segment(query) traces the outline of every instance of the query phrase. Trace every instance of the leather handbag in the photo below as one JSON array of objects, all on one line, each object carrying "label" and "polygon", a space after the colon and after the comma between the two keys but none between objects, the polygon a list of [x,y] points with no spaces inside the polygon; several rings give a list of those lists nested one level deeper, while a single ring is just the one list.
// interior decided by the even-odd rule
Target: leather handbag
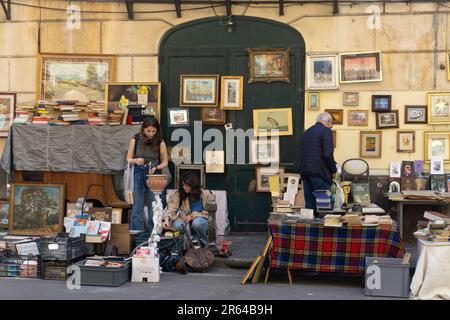
[{"label": "leather handbag", "polygon": [[[184,254],[184,261],[186,265],[196,272],[205,272],[214,261],[214,255],[208,248],[204,248],[200,246],[194,246],[190,236],[188,236],[189,247],[188,251]],[[186,235],[186,230],[184,227],[184,232]]]}]

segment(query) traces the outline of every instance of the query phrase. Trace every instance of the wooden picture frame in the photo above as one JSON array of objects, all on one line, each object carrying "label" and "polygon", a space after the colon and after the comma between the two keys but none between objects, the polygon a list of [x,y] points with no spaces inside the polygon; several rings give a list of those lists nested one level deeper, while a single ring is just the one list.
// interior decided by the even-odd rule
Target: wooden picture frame
[{"label": "wooden picture frame", "polygon": [[265,139],[254,139],[250,141],[249,159],[251,164],[261,164],[280,163],[280,145],[278,139],[273,139],[269,140]]},{"label": "wooden picture frame", "polygon": [[9,130],[14,120],[15,116],[17,100],[17,96],[16,93],[8,92],[0,92],[0,137],[8,137]]},{"label": "wooden picture frame", "polygon": [[343,115],[343,109],[325,109],[324,111],[328,113],[332,116],[332,119],[333,125],[342,125],[344,116]]},{"label": "wooden picture frame", "polygon": [[190,125],[189,110],[188,108],[169,108],[167,109],[168,115],[168,126],[171,127],[179,127],[188,126]]},{"label": "wooden picture frame", "polygon": [[348,126],[368,126],[368,110],[348,110]]},{"label": "wooden picture frame", "polygon": [[223,110],[243,110],[243,88],[244,76],[221,76],[221,97],[220,108]]},{"label": "wooden picture frame", "polygon": [[201,113],[201,121],[205,124],[218,125],[222,125],[226,123],[226,111],[222,109],[215,107],[211,107],[213,108],[202,108]]},{"label": "wooden picture frame", "polygon": [[277,175],[284,174],[286,168],[282,167],[275,168],[267,167],[257,167],[255,168],[256,180],[256,192],[270,192],[269,181],[269,177],[272,176]]},{"label": "wooden picture frame", "polygon": [[382,131],[360,131],[360,149],[359,158],[381,158],[382,152]]},{"label": "wooden picture frame", "polygon": [[106,84],[110,82],[114,82],[116,78],[116,55],[87,54],[56,54],[44,53],[38,55],[37,79],[36,100],[49,100],[53,101],[62,100],[77,100],[86,102],[90,100],[101,101],[106,101]]},{"label": "wooden picture frame", "polygon": [[318,111],[320,108],[320,93],[318,92],[308,92],[308,109],[314,111]]},{"label": "wooden picture frame", "polygon": [[[65,207],[65,184],[23,183],[11,183],[9,230],[9,234],[34,235],[49,235],[63,231],[63,223]],[[30,202],[34,202],[31,207]]]},{"label": "wooden picture frame", "polygon": [[225,171],[225,151],[221,150],[208,150],[206,151],[205,152],[205,173],[224,173]]},{"label": "wooden picture frame", "polygon": [[399,128],[399,119],[398,110],[391,110],[393,111],[383,112],[377,112],[376,115],[376,129],[384,129]]},{"label": "wooden picture frame", "polygon": [[0,200],[0,229],[4,229],[8,228],[9,222],[8,224],[9,218],[9,200]]},{"label": "wooden picture frame", "polygon": [[182,107],[218,107],[218,93],[219,75],[215,74],[207,75],[202,75],[182,74],[180,77],[180,100],[179,105]]},{"label": "wooden picture frame", "polygon": [[430,92],[427,94],[428,98],[428,124],[450,124],[450,92]]},{"label": "wooden picture frame", "polygon": [[378,112],[391,111],[391,101],[392,96],[390,95],[372,95],[372,111],[374,112]]},{"label": "wooden picture frame", "polygon": [[339,54],[340,68],[340,83],[348,83],[365,82],[382,81],[381,54],[378,50],[373,52],[365,52],[343,53]]},{"label": "wooden picture frame", "polygon": [[359,92],[343,92],[343,106],[358,106],[359,104]]},{"label": "wooden picture frame", "polygon": [[442,157],[446,163],[450,162],[450,131],[424,131],[424,142],[423,140],[424,147],[424,159],[426,163],[430,163],[431,157]]},{"label": "wooden picture frame", "polygon": [[290,83],[289,69],[290,67],[289,56],[290,48],[248,48],[249,61],[248,65],[249,69],[249,78],[248,83],[260,82],[264,82],[268,83],[278,81]]},{"label": "wooden picture frame", "polygon": [[307,90],[330,90],[339,88],[339,75],[337,71],[337,55],[307,55],[306,59],[307,73]]},{"label": "wooden picture frame", "polygon": [[405,124],[426,124],[428,120],[427,111],[427,106],[425,105],[406,105],[405,108]]},{"label": "wooden picture frame", "polygon": [[193,172],[197,174],[198,174],[200,181],[202,187],[205,187],[205,167],[202,163],[202,165],[192,164],[184,164],[180,165],[176,165],[175,168],[175,189],[179,189],[180,184],[180,180],[183,176],[185,174],[188,172]]},{"label": "wooden picture frame", "polygon": [[[292,108],[276,108],[272,109],[253,109],[253,116],[254,136],[288,136],[293,134]],[[273,130],[279,130],[276,132]]]},{"label": "wooden picture frame", "polygon": [[412,153],[416,152],[415,151],[415,131],[397,131],[397,152]]}]

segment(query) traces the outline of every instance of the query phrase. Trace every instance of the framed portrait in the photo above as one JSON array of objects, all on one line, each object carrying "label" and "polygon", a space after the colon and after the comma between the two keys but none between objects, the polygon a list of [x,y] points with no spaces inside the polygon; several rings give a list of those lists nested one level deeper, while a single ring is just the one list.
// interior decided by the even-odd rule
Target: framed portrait
[{"label": "framed portrait", "polygon": [[116,57],[113,55],[88,55],[66,54],[42,54],[38,56],[38,77],[37,100],[77,100],[86,102],[90,100],[99,101],[106,101],[106,84],[115,81],[116,74],[115,73]]},{"label": "framed portrait", "polygon": [[405,124],[426,124],[427,122],[427,106],[415,105],[406,105],[405,108]]},{"label": "framed portrait", "polygon": [[366,110],[348,110],[348,125],[351,126],[368,126],[368,111]]},{"label": "framed portrait", "polygon": [[185,108],[186,109],[176,108],[168,108],[169,127],[173,127],[188,126],[190,125],[189,116],[189,109]]},{"label": "framed portrait", "polygon": [[286,82],[290,82],[289,70],[290,66],[289,57],[290,48],[248,48],[249,60],[248,66],[249,68],[249,83],[258,82],[266,82],[268,83],[277,81]]},{"label": "framed portrait", "polygon": [[357,52],[355,53],[345,53],[339,54],[340,64],[340,83],[346,83],[365,82],[382,81],[381,56],[380,52]]},{"label": "framed portrait", "polygon": [[315,90],[338,89],[339,85],[338,75],[337,68],[337,55],[325,55],[309,56],[309,54],[306,58],[307,72],[307,89]]},{"label": "framed portrait", "polygon": [[399,127],[398,116],[398,110],[391,110],[393,111],[384,112],[380,112],[376,113],[376,128],[379,129],[393,128],[397,128]]},{"label": "framed portrait", "polygon": [[11,183],[11,189],[10,204],[11,212],[9,218],[9,234],[36,235],[48,235],[63,231],[63,223],[65,204],[65,184],[22,183]]},{"label": "framed portrait", "polygon": [[4,229],[8,228],[9,214],[9,200],[0,200],[0,229]]},{"label": "framed portrait", "polygon": [[372,95],[372,111],[375,112],[390,111],[391,109],[391,95]]},{"label": "framed portrait", "polygon": [[180,106],[185,107],[218,107],[218,91],[219,75],[180,75]]},{"label": "framed portrait", "polygon": [[428,124],[450,124],[450,92],[438,92],[434,93],[428,93]]},{"label": "framed portrait", "polygon": [[196,174],[199,178],[202,187],[205,187],[205,166],[203,165],[192,164],[188,165],[183,164],[181,165],[177,165],[175,168],[175,188],[178,189],[180,185],[180,181],[183,176],[184,175],[188,173],[192,173]]},{"label": "framed portrait", "polygon": [[358,106],[359,104],[359,92],[344,92],[343,95],[343,106]]},{"label": "framed portrait", "polygon": [[10,128],[15,116],[16,101],[16,93],[8,93],[4,92],[4,93],[0,92],[0,137],[7,137],[9,132]]},{"label": "framed portrait", "polygon": [[282,167],[277,168],[265,167],[256,167],[256,192],[270,192],[269,183],[269,177],[273,176],[278,175],[284,174],[286,168]]},{"label": "framed portrait", "polygon": [[292,112],[292,108],[279,108],[275,109],[253,109],[253,114],[254,136],[288,136],[293,134]]},{"label": "framed portrait", "polygon": [[343,123],[343,109],[325,109],[325,112],[327,112],[331,114],[333,123],[335,125],[342,125]]},{"label": "framed portrait", "polygon": [[382,131],[360,131],[360,158],[381,158],[382,138]]},{"label": "framed portrait", "polygon": [[413,131],[398,131],[397,134],[397,152],[400,152],[411,153],[415,152],[415,132]]},{"label": "framed portrait", "polygon": [[265,140],[267,139],[255,139],[250,141],[250,146],[249,159],[251,164],[261,164],[280,163],[280,155],[279,140],[277,139]]},{"label": "framed portrait", "polygon": [[205,172],[208,173],[224,173],[225,169],[225,152],[223,151],[207,150],[209,151],[205,151]]},{"label": "framed portrait", "polygon": [[243,110],[243,76],[221,76],[221,99],[220,108],[224,110]]},{"label": "framed portrait", "polygon": [[204,124],[213,124],[222,125],[226,123],[226,111],[217,107],[213,107],[209,108],[203,108],[201,111],[201,119]]},{"label": "framed portrait", "polygon": [[144,113],[148,115],[154,115],[160,122],[160,116],[161,86],[160,82],[145,82],[141,83],[123,82],[113,82],[106,85],[106,97],[107,105],[109,110],[123,110],[127,109],[129,105],[145,105],[145,109]]},{"label": "framed portrait", "polygon": [[424,156],[425,162],[429,163],[432,157],[442,157],[446,163],[450,161],[450,145],[449,147],[450,139],[450,131],[424,131]]},{"label": "framed portrait", "polygon": [[318,111],[320,108],[320,93],[318,92],[308,92],[308,108],[309,110]]},{"label": "framed portrait", "polygon": [[177,165],[182,164],[191,164],[191,147],[189,146],[185,146],[177,144],[176,146],[169,146],[168,148],[169,160],[173,162]]}]

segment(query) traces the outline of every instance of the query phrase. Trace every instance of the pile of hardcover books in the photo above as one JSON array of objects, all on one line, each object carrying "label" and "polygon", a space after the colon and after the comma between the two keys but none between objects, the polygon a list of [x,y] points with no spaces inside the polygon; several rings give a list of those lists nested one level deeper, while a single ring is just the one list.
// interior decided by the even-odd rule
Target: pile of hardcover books
[{"label": "pile of hardcover books", "polygon": [[328,190],[317,190],[313,192],[313,193],[316,199],[316,204],[317,210],[329,211],[333,209],[332,199],[331,196],[331,192]]}]

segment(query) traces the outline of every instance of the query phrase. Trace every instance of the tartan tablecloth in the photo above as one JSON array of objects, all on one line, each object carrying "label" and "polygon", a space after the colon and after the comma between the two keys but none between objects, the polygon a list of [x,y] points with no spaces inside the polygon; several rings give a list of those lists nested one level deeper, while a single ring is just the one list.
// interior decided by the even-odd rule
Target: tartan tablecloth
[{"label": "tartan tablecloth", "polygon": [[340,228],[323,226],[323,224],[310,224],[296,223],[284,224],[278,221],[268,223],[273,240],[273,245],[271,251],[271,268],[285,268],[321,272],[364,273],[365,257],[386,257],[401,258],[404,250],[396,222],[392,225],[381,225],[374,227],[344,225]]}]

